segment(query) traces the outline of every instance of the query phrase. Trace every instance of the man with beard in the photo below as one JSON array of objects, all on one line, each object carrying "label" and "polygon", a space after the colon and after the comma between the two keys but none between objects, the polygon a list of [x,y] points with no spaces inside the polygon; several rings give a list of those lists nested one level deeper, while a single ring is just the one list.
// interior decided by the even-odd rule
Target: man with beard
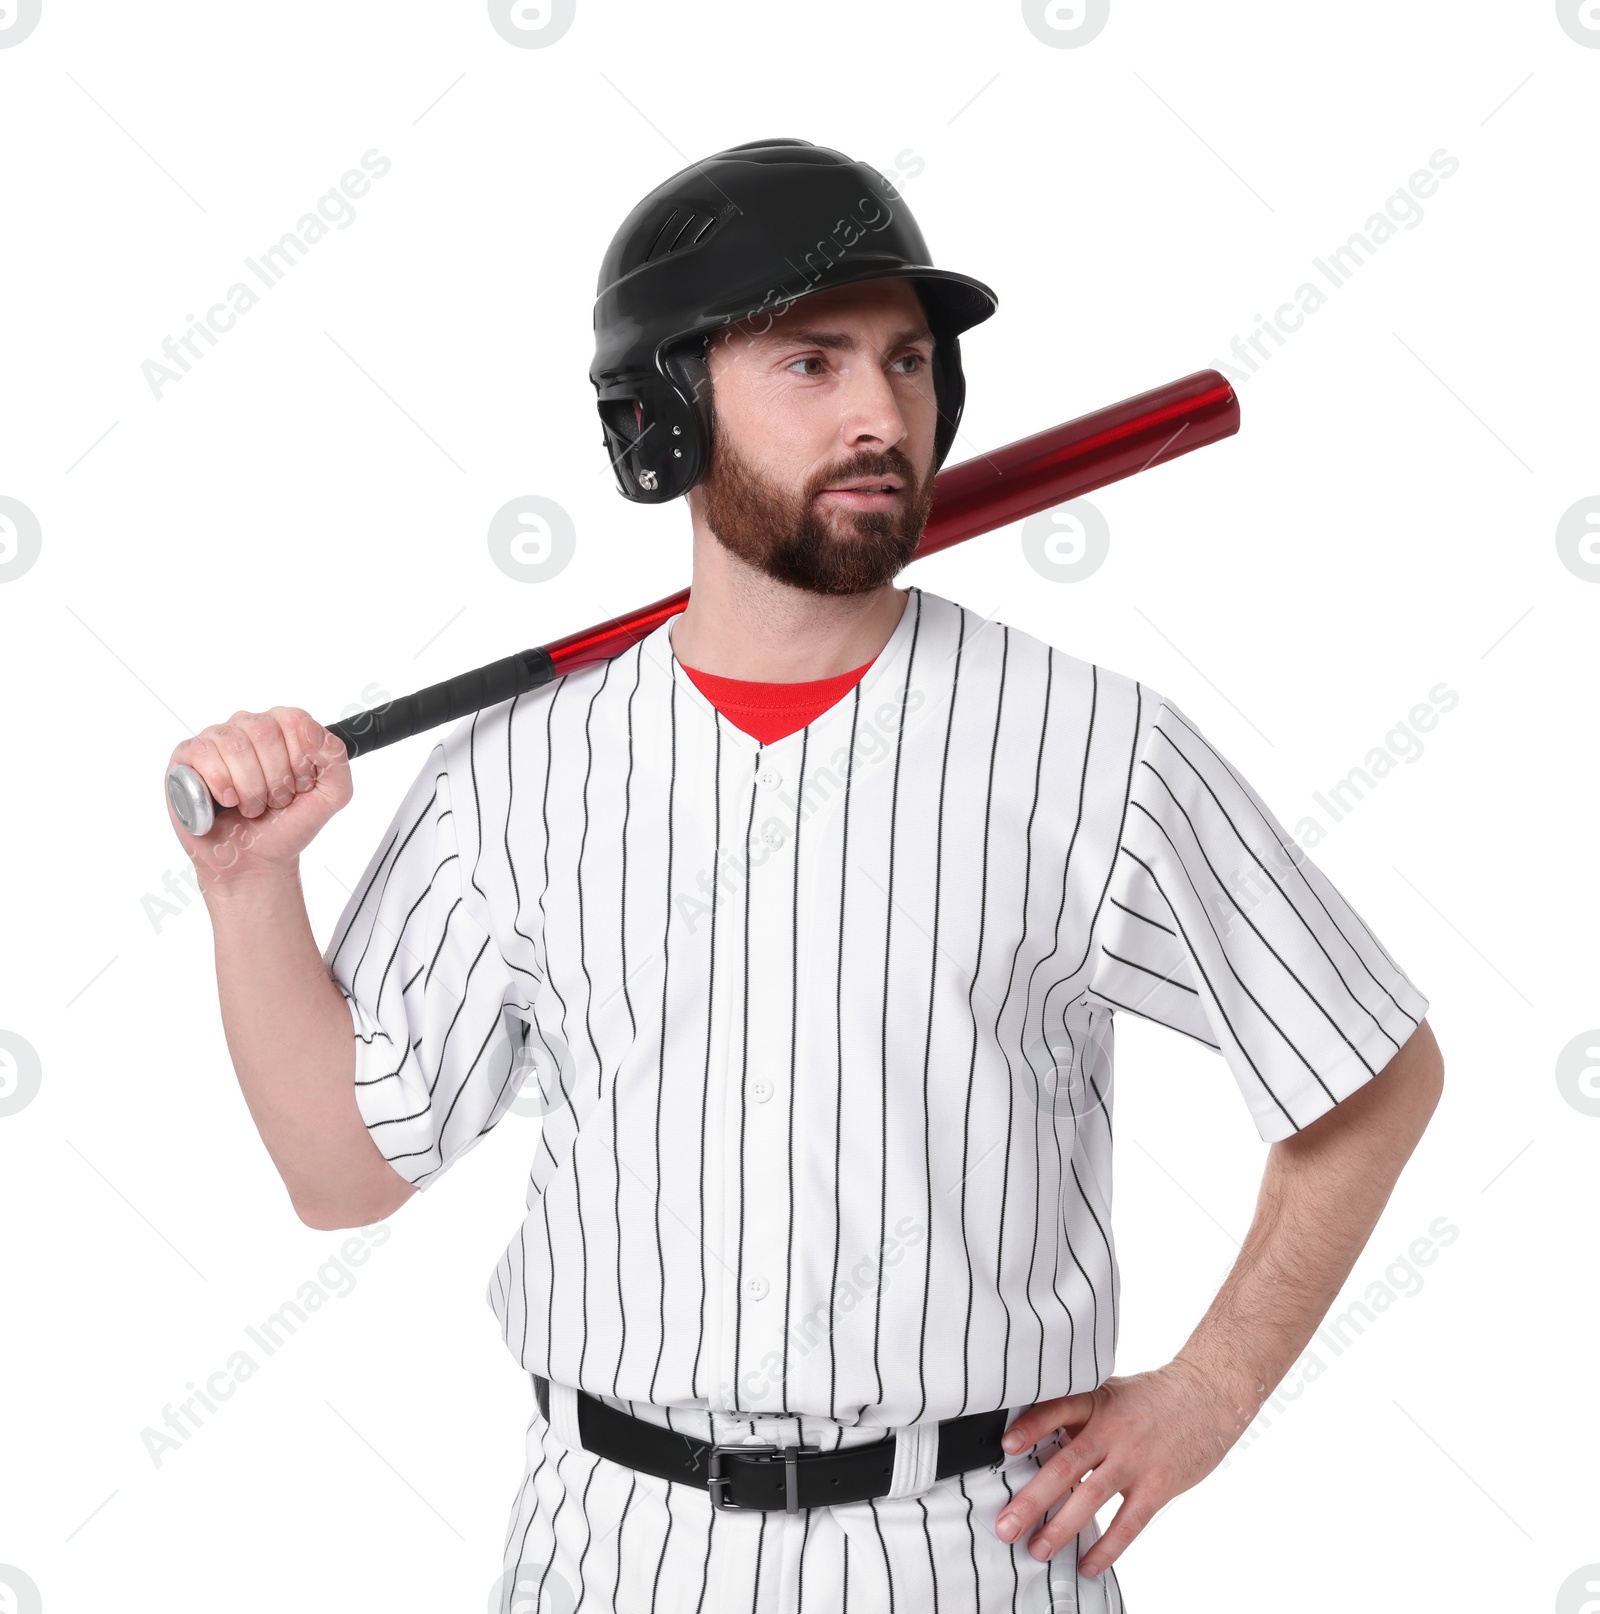
[{"label": "man with beard", "polygon": [[[297,853],[351,793],[341,749],[297,709],[242,715],[178,748],[221,801],[266,821],[243,864],[201,871],[214,922],[225,1023],[244,1092],[303,1221],[323,1229],[371,1223],[436,1182],[527,1094],[543,1116],[522,1225],[497,1266],[487,1297],[536,1399],[494,1606],[670,1611],[1122,1608],[1113,1561],[1163,1504],[1214,1469],[1303,1348],[1352,1266],[1437,1100],[1442,1067],[1421,994],[1239,774],[1169,697],[894,577],[914,555],[965,396],[957,337],[995,309],[987,286],[934,267],[902,199],[875,169],[802,141],[760,141],[694,164],[645,197],[620,229],[601,268],[593,378],[618,487],[640,503],[686,497],[695,547],[688,605],[622,654],[472,716],[432,749],[318,961],[295,884]],[[1177,1357],[1152,1371],[1113,1377],[1119,1296],[1109,1208],[1114,1013],[1166,1024],[1223,1054],[1269,1152],[1256,1219],[1227,1281]],[[450,1365],[419,1363],[445,1407]],[[1123,1499],[1102,1536],[1095,1510]]]}]

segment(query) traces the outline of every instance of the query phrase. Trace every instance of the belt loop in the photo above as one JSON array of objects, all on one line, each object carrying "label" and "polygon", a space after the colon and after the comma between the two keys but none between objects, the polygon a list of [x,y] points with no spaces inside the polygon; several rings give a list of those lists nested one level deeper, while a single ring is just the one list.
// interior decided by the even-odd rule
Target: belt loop
[{"label": "belt loop", "polygon": [[909,1426],[899,1426],[894,1429],[896,1448],[890,1486],[885,1499],[891,1499],[919,1494],[934,1485],[938,1458],[939,1426],[937,1419]]},{"label": "belt loop", "polygon": [[578,1424],[577,1391],[575,1387],[561,1384],[552,1379],[549,1383],[549,1409],[548,1420],[552,1433],[557,1440],[571,1448],[583,1449]]}]

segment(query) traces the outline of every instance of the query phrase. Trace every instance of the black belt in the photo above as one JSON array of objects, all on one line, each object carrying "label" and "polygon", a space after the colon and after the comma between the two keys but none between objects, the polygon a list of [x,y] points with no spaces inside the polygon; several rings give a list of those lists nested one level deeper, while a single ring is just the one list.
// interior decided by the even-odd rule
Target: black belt
[{"label": "black belt", "polygon": [[[873,1442],[826,1451],[815,1447],[714,1443],[634,1417],[578,1389],[577,1416],[580,1443],[587,1451],[659,1477],[709,1490],[716,1508],[789,1511],[880,1498],[890,1490],[897,1438],[893,1433]],[[940,1420],[935,1479],[943,1479],[976,1467],[997,1465],[1005,1455],[999,1441],[1007,1423],[1007,1408]],[[546,1378],[533,1374],[540,1413],[549,1421],[549,1386]]]}]

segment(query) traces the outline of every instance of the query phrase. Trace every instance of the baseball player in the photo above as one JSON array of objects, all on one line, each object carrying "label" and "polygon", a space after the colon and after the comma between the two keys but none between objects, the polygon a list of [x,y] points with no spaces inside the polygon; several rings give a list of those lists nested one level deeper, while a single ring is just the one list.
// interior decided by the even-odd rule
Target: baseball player
[{"label": "baseball player", "polygon": [[[297,707],[238,714],[175,749],[254,830],[232,857],[183,834],[213,914],[224,1025],[243,1090],[300,1218],[318,1229],[370,1224],[434,1184],[527,1094],[540,1110],[523,1221],[494,1271],[487,1299],[533,1391],[524,1476],[509,1522],[497,1607],[642,1611],[1121,1610],[1114,1562],[1158,1509],[1214,1469],[1305,1345],[1349,1271],[1436,1103],[1443,1069],[1420,992],[1251,787],[1171,697],[919,587],[899,588],[962,412],[961,334],[995,311],[982,283],[935,267],[904,201],[874,168],[801,140],[765,140],[718,153],[654,189],[624,221],[601,266],[592,381],[621,492],[645,504],[686,496],[695,543],[689,604],[625,652],[461,721],[430,751],[320,955],[298,891],[297,855],[352,792],[343,747]],[[1161,1023],[1221,1053],[1269,1150],[1256,1215],[1235,1267],[1176,1359],[1148,1372],[1114,1375],[1120,1297],[1111,1212],[1115,1019],[1120,1012]]]}]

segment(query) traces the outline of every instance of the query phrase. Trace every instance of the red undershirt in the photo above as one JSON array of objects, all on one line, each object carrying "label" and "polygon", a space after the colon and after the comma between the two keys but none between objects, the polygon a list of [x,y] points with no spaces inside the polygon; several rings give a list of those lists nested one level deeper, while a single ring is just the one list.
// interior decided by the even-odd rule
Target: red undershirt
[{"label": "red undershirt", "polygon": [[764,744],[771,744],[803,728],[845,696],[873,665],[871,660],[853,670],[827,678],[802,682],[776,683],[735,679],[683,666],[685,673],[725,718]]}]

